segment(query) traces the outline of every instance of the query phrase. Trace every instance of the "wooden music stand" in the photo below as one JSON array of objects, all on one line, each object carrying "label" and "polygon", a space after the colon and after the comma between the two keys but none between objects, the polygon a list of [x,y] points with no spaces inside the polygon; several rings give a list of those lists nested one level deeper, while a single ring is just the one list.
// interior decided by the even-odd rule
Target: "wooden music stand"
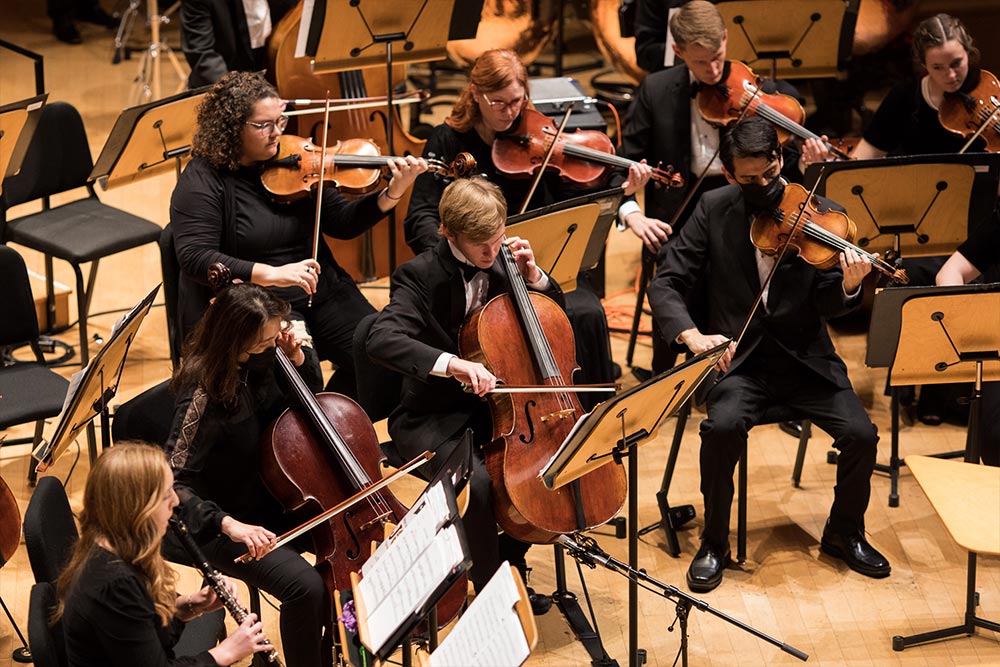
[{"label": "wooden music stand", "polygon": [[[579,420],[570,434],[539,474],[548,489],[555,489],[570,483],[587,473],[613,461],[618,465],[628,456],[628,519],[629,569],[638,570],[638,507],[637,490],[638,468],[637,447],[655,436],[664,420],[677,412],[708,376],[729,345],[728,341],[603,402]],[[637,667],[638,643],[638,579],[629,577],[629,667]],[[686,612],[677,608],[681,625],[682,645],[686,665]],[[672,525],[667,524],[666,531],[673,531]]]},{"label": "wooden music stand", "polygon": [[[961,350],[984,349],[990,332],[984,331],[982,322],[992,318],[996,323],[997,313],[989,310],[976,312],[975,308],[988,308],[1000,298],[1000,285],[975,284],[959,286],[900,287],[878,290],[875,295],[867,344],[866,365],[873,368],[890,368],[888,382],[892,388],[890,461],[888,465],[876,464],[876,470],[890,474],[889,507],[899,506],[898,483],[899,469],[904,463],[899,456],[899,405],[896,387],[912,384],[916,378],[920,384],[973,381],[979,365],[967,357],[967,364],[954,364],[961,357]],[[971,453],[972,437],[967,440],[967,450],[937,454],[938,458],[954,458]],[[970,414],[970,433],[974,436],[979,407],[978,398],[971,406],[976,409],[976,415]],[[986,368],[990,380],[997,375],[1000,364],[992,362]],[[948,316],[939,321],[930,319],[935,311]],[[939,371],[935,368],[939,362],[946,364]]]},{"label": "wooden music stand", "polygon": [[1000,181],[1000,154],[968,153],[959,155],[929,155],[817,163],[809,166],[804,177],[807,188],[823,175],[816,192],[843,206],[858,229],[854,243],[865,250],[884,253],[890,250],[903,257],[949,255],[967,238],[970,231],[992,214]]},{"label": "wooden music stand", "polygon": [[89,454],[91,465],[97,458],[95,439],[93,435],[93,419],[100,414],[102,433],[102,450],[111,446],[109,406],[117,391],[121,378],[128,352],[141,324],[151,307],[161,285],[157,285],[137,304],[116,323],[108,340],[82,370],[73,375],[64,405],[51,440],[40,445],[31,453],[38,462],[35,472],[44,472],[55,463],[84,428],[88,428]]},{"label": "wooden music stand", "polygon": [[576,289],[578,272],[593,268],[599,263],[607,235],[617,215],[617,209],[623,195],[621,188],[614,188],[569,200],[508,217],[506,232],[507,236],[519,236],[529,241],[535,254],[536,264],[561,286],[565,293]]},{"label": "wooden music stand", "polygon": [[978,554],[1000,555],[1000,468],[979,465],[971,463],[947,461],[925,456],[908,456],[906,461],[918,483],[924,491],[936,512],[954,540],[968,552],[965,622],[958,626],[907,636],[893,636],[892,642],[893,651],[901,651],[911,646],[960,635],[974,635],[977,627],[1000,633],[1000,624],[976,616],[976,570]]},{"label": "wooden music stand", "polygon": [[797,0],[736,0],[718,2],[717,6],[728,31],[727,53],[730,59],[742,61],[750,65],[760,61],[770,61],[770,78],[814,78],[835,77],[844,67],[851,54],[859,0],[812,0],[808,3]]},{"label": "wooden music stand", "polygon": [[184,162],[190,157],[191,143],[197,122],[197,107],[210,87],[206,86],[156,101],[124,109],[119,116],[89,176],[89,181],[98,181],[105,190],[159,175],[173,169],[179,177]]},{"label": "wooden music stand", "polygon": [[0,106],[0,195],[3,190],[3,180],[18,173],[40,117],[40,112],[49,94],[45,93],[26,99]]}]

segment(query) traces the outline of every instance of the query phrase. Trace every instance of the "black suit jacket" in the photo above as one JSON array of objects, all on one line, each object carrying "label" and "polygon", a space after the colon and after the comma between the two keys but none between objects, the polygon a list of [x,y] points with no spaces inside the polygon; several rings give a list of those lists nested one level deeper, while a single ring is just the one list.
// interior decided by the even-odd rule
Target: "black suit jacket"
[{"label": "black suit jacket", "polygon": [[[668,222],[684,198],[689,188],[694,187],[698,174],[691,173],[691,113],[692,91],[689,68],[683,62],[668,69],[653,73],[646,77],[637,91],[628,113],[619,155],[637,161],[645,158],[651,165],[673,166],[686,181],[683,188],[660,188],[651,180],[645,190],[645,215]],[[801,175],[797,169],[798,152],[788,147],[783,149],[784,164],[783,175],[792,182],[801,182]],[[769,84],[776,86],[779,92],[801,99],[795,88],[786,82],[780,81]],[[610,185],[617,186],[625,180],[625,173],[619,171],[612,177]]]},{"label": "black suit jacket", "polygon": [[[464,281],[459,266],[444,238],[434,248],[426,251],[397,268],[392,277],[390,303],[381,311],[370,331],[366,346],[370,358],[404,376],[399,406],[389,416],[389,431],[403,457],[411,457],[426,449],[433,449],[464,431],[468,425],[476,429],[477,441],[484,437],[483,428],[489,426],[489,404],[472,394],[465,393],[455,379],[430,375],[434,364],[443,352],[459,355],[458,340],[460,328],[466,319]],[[495,264],[489,271],[488,299],[508,292],[508,282],[499,265]],[[564,306],[563,294],[555,281],[550,280],[546,294]]]},{"label": "black suit jacket", "polygon": [[[191,70],[188,83],[190,89],[214,83],[230,71],[256,71],[265,67],[263,48],[252,50],[242,0],[184,0],[181,5],[180,16],[182,29],[181,34],[181,45]],[[281,17],[295,5],[295,0],[268,0],[271,14],[272,27],[276,26]]]},{"label": "black suit jacket", "polygon": [[[677,238],[662,248],[658,263],[660,270],[650,285],[648,293],[654,316],[666,339],[673,340],[683,331],[697,326],[703,334],[721,334],[734,338],[738,336],[760,288],[755,252],[749,236],[750,222],[740,189],[730,185],[705,194]],[[796,359],[840,388],[850,388],[846,367],[836,352],[826,327],[826,319],[845,314],[861,303],[860,291],[851,300],[843,293],[841,268],[819,270],[795,256],[784,259],[773,276],[768,295],[768,309],[759,307],[739,347],[729,373],[734,372],[749,356],[765,336],[769,336]],[[700,278],[705,279],[706,321],[696,323],[690,314],[683,297]]]}]

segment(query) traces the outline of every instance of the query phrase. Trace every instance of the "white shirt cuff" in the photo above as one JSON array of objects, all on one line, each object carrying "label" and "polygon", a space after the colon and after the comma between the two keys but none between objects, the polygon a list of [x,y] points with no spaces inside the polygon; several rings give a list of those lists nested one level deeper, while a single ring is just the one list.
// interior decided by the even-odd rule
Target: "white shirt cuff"
[{"label": "white shirt cuff", "polygon": [[449,377],[447,370],[451,359],[457,355],[445,352],[442,352],[431,369],[430,375],[440,377]]},{"label": "white shirt cuff", "polygon": [[625,231],[628,227],[625,218],[632,213],[641,211],[641,209],[637,202],[633,200],[627,200],[619,207],[618,214],[617,229],[620,231]]},{"label": "white shirt cuff", "polygon": [[548,288],[549,284],[549,276],[542,270],[542,278],[535,282],[529,282],[525,281],[526,286],[531,289],[537,291],[542,291]]}]

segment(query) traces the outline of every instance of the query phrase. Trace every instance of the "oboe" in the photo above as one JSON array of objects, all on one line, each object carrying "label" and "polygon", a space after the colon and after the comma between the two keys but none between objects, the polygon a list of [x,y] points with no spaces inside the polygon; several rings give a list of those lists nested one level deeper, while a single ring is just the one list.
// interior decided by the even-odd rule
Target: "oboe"
[{"label": "oboe", "polygon": [[[242,624],[249,613],[239,602],[226,586],[222,576],[218,570],[209,564],[202,551],[190,534],[186,525],[176,517],[172,517],[169,521],[171,527],[192,560],[194,565],[202,574],[230,614],[238,624]],[[271,647],[264,652],[267,662],[276,667],[284,667],[277,650],[265,638],[264,643]]]}]

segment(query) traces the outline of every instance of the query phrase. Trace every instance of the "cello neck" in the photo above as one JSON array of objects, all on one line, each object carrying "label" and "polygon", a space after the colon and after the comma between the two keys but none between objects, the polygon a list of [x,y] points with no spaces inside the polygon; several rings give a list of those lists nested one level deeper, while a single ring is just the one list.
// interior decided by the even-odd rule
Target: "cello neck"
[{"label": "cello neck", "polygon": [[534,307],[531,302],[528,288],[518,268],[510,248],[504,243],[498,257],[501,262],[508,279],[512,299],[516,306],[538,369],[543,379],[547,381],[560,380],[561,385],[561,374]]},{"label": "cello neck", "polygon": [[371,485],[371,480],[347,444],[316,400],[314,395],[299,374],[294,365],[280,347],[276,347],[276,356],[280,367],[286,380],[297,401],[298,406],[307,413],[317,435],[336,457],[357,491]]}]

